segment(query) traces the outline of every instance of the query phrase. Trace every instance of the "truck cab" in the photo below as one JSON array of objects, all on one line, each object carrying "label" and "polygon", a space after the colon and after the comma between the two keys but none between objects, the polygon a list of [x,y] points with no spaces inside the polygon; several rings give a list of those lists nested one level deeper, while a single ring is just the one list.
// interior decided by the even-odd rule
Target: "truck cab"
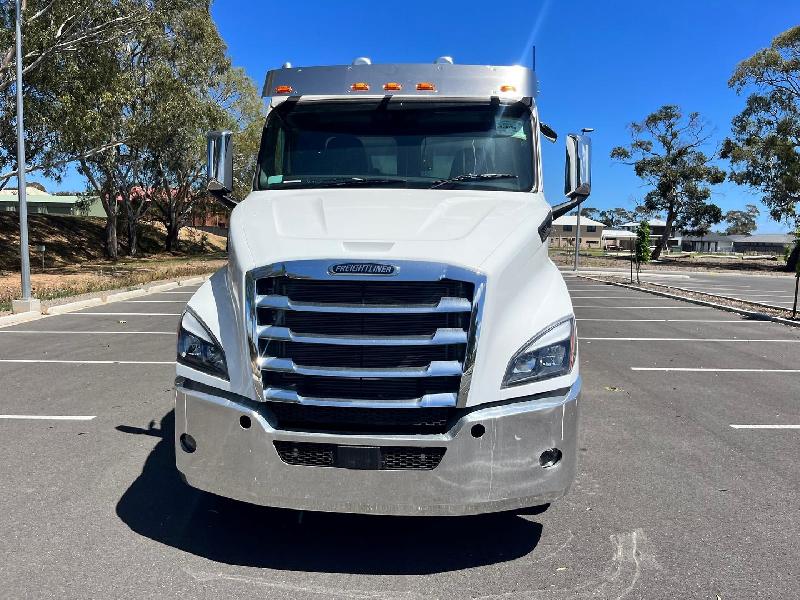
[{"label": "truck cab", "polygon": [[228,266],[212,276],[188,302],[179,330],[176,375],[176,464],[187,484],[223,496],[262,505],[307,510],[404,515],[463,515],[545,505],[567,493],[575,474],[580,381],[576,327],[571,302],[561,274],[548,257],[547,240],[552,218],[578,205],[589,193],[589,140],[584,136],[567,136],[566,200],[552,208],[543,194],[540,132],[555,134],[538,120],[535,73],[524,67],[457,65],[445,57],[431,64],[374,65],[362,57],[351,65],[276,69],[268,73],[263,94],[270,99],[251,193],[243,200],[232,198],[232,139],[229,131],[209,134],[209,191],[231,208]]}]

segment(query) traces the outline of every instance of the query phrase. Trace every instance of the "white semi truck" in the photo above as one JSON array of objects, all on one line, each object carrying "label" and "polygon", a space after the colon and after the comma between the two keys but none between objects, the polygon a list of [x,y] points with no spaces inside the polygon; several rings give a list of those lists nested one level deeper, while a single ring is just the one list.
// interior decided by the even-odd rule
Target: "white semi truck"
[{"label": "white semi truck", "polygon": [[577,206],[590,193],[589,139],[572,133],[567,138],[565,202],[551,208],[543,193],[540,134],[554,142],[555,133],[538,119],[535,73],[524,67],[458,65],[446,56],[431,64],[374,65],[362,57],[351,65],[279,69],[268,72],[263,95],[270,98],[252,191],[241,203],[233,198],[231,132],[209,133],[209,190],[231,210],[228,266],[211,277],[188,302],[179,330],[176,390],[176,463],[187,484],[220,495],[262,505],[307,510],[406,515],[462,515],[542,506],[567,493],[575,474],[580,380],[575,318],[564,279],[548,257],[547,240],[553,218]]}]

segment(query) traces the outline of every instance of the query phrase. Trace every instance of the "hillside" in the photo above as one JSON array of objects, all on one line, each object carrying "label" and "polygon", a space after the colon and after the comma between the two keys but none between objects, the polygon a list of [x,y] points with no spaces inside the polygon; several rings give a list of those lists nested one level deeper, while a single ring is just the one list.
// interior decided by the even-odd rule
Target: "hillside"
[{"label": "hillside", "polygon": [[[47,268],[60,267],[89,263],[104,263],[105,220],[101,218],[31,214],[29,218],[29,239],[31,250],[31,262],[41,269],[41,254],[35,250],[36,246],[44,244],[46,248],[45,257]],[[179,252],[164,253],[164,229],[158,225],[142,224],[139,234],[139,249],[145,255],[188,256],[224,251],[225,239],[212,234],[206,234],[186,228],[182,232]],[[0,214],[0,270],[19,270],[19,225],[17,213],[5,212]],[[117,232],[120,240],[120,256],[124,257],[127,250],[124,229]]]}]

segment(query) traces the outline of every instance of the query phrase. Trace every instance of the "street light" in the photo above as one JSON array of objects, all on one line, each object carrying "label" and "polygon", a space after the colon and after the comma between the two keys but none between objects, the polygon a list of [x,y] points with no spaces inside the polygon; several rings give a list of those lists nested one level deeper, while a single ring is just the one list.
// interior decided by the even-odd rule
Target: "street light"
[{"label": "street light", "polygon": [[30,262],[28,243],[27,205],[26,190],[26,167],[24,139],[22,61],[22,13],[20,0],[15,0],[16,16],[16,73],[17,143],[17,171],[20,232],[21,282],[21,299],[12,301],[12,312],[40,311],[40,301],[31,297]]},{"label": "street light", "polygon": [[[580,204],[576,208],[576,233],[575,242],[574,263],[573,270],[577,272],[578,268],[579,256],[580,234],[580,209],[581,211]],[[594,131],[594,128],[581,128],[581,134],[586,135]]]}]

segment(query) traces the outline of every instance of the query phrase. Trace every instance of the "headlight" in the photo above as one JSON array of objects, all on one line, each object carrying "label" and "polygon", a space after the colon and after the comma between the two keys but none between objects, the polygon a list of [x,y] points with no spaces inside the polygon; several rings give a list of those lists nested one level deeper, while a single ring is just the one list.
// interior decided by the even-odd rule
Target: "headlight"
[{"label": "headlight", "polygon": [[178,335],[177,350],[177,361],[181,363],[207,373],[224,379],[228,379],[227,367],[224,352],[221,346],[198,316],[188,307],[182,317]]},{"label": "headlight", "polygon": [[570,317],[555,323],[542,331],[520,349],[510,360],[503,382],[502,387],[508,387],[551,378],[567,374],[571,371],[574,363],[576,350],[576,335],[574,318]]}]

